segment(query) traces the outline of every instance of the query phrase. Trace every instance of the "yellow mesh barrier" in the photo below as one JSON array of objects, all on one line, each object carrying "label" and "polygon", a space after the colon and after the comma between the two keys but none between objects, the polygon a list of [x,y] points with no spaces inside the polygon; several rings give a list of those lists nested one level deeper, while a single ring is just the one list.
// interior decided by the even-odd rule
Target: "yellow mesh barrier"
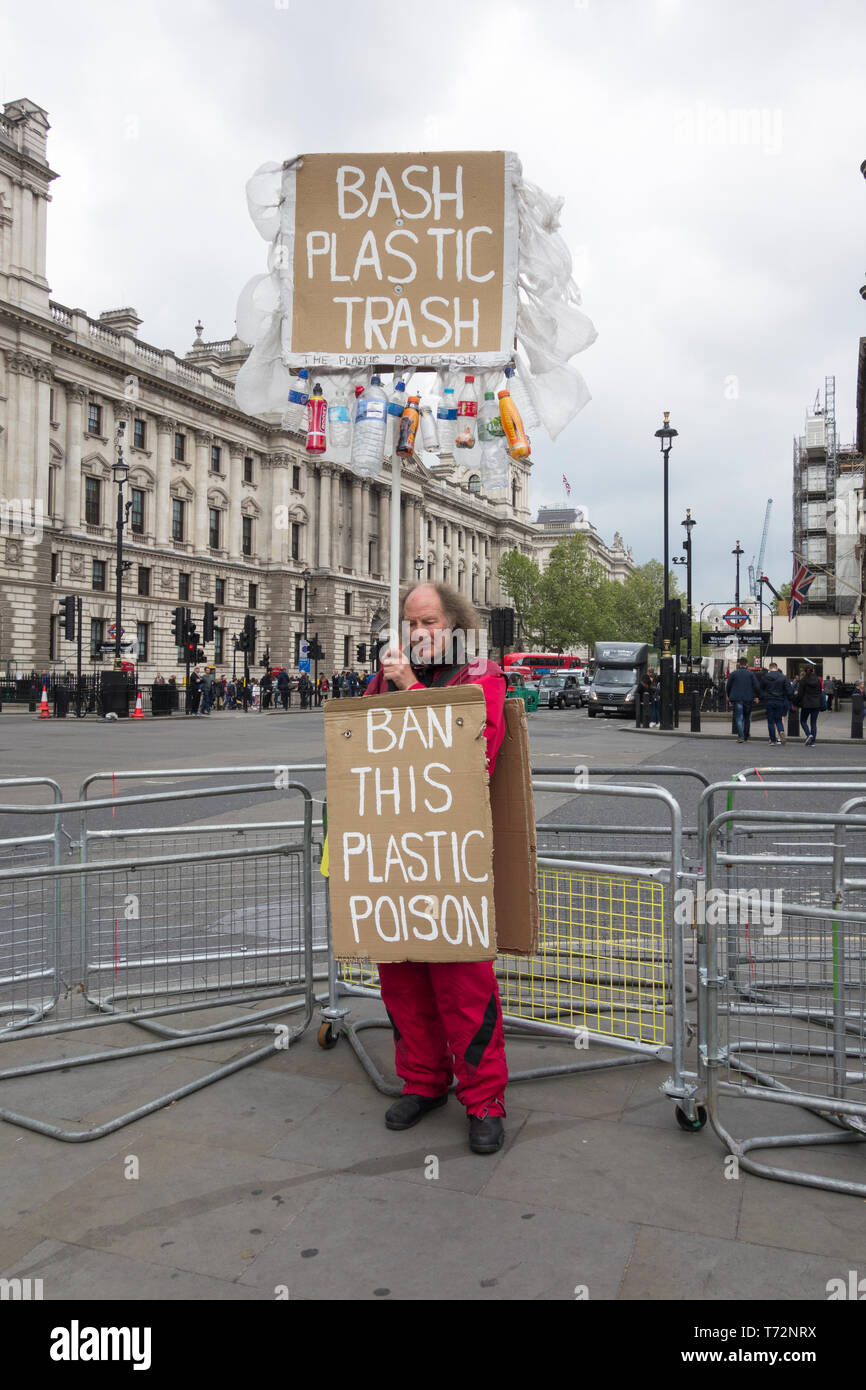
[{"label": "yellow mesh barrier", "polygon": [[[539,946],[535,957],[500,956],[495,963],[503,1012],[523,1019],[559,1024],[613,1037],[655,1045],[665,1044],[666,1005],[669,1001],[669,972],[664,949],[664,887],[657,881],[583,871],[540,868],[539,873]],[[377,988],[377,969],[372,963],[339,962],[339,973],[346,983]]]}]

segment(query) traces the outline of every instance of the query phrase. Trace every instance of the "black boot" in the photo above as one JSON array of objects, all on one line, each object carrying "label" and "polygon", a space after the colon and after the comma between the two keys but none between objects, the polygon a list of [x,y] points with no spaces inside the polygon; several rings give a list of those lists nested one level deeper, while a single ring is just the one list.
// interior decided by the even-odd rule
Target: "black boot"
[{"label": "black boot", "polygon": [[485,1117],[469,1115],[469,1141],[472,1152],[480,1154],[493,1154],[503,1147],[505,1135],[501,1117]]},{"label": "black boot", "polygon": [[385,1123],[390,1130],[405,1130],[415,1125],[430,1111],[444,1105],[448,1098],[447,1094],[437,1097],[425,1097],[406,1093],[386,1112]]}]

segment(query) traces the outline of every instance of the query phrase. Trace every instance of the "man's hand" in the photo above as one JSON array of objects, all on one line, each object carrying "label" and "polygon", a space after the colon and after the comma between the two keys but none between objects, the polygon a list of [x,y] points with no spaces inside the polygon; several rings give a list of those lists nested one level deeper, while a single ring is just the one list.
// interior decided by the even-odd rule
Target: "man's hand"
[{"label": "man's hand", "polygon": [[418,683],[416,674],[401,648],[391,648],[383,654],[382,663],[383,676],[386,680],[391,681],[398,690],[407,690]]}]

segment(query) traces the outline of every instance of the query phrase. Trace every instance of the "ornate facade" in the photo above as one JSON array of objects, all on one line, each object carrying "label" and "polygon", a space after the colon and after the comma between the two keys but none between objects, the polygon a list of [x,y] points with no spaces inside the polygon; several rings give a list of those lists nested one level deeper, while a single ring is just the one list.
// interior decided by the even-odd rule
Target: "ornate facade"
[{"label": "ornate facade", "polygon": [[[46,162],[47,115],[32,101],[7,102],[0,117],[0,579],[0,661],[14,670],[74,666],[75,648],[58,631],[58,600],[69,593],[83,598],[84,665],[100,667],[115,612],[117,487],[112,476],[117,425],[126,422],[123,451],[131,472],[122,499],[131,506],[124,533],[123,638],[139,641],[139,679],[179,670],[170,624],[175,606],[189,606],[200,630],[204,602],[217,604],[217,643],[205,652],[222,673],[232,669],[233,642],[248,612],[257,615],[257,660],[268,645],[272,662],[296,669],[306,590],[308,634],[318,633],[329,667],[355,664],[355,644],[368,641],[388,615],[390,491],[387,469],[374,480],[360,480],[349,469],[307,456],[302,440],[275,417],[250,417],[235,405],[233,381],[248,350],[238,339],[205,344],[201,326],[185,359],[138,339],[140,320],[132,308],[107,311],[95,317],[53,301],[45,275],[49,189],[55,175]],[[533,534],[528,503],[530,466],[515,462],[508,496],[486,496],[471,468],[429,471],[413,460],[403,470],[401,577],[448,581],[485,611],[503,601],[496,577],[500,555],[515,547],[528,552]]]},{"label": "ornate facade", "polygon": [[600,565],[608,579],[622,582],[632,574],[635,568],[630,548],[625,547],[621,534],[615,531],[612,546],[605,544],[590,521],[585,508],[540,508],[533,527],[532,554],[541,571],[546,570],[553,549],[558,542],[576,534],[583,535],[586,540],[589,557]]}]

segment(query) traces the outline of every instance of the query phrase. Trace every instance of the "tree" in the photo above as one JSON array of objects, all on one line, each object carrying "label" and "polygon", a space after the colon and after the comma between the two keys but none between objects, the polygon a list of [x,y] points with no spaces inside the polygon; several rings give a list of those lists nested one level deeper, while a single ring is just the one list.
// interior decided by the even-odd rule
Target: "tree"
[{"label": "tree", "polygon": [[563,539],[554,546],[548,566],[542,577],[541,594],[544,625],[551,647],[560,652],[572,647],[590,645],[601,638],[605,620],[602,598],[606,580],[602,567],[590,557],[584,535],[576,534]]},{"label": "tree", "polygon": [[[607,635],[610,640],[652,643],[659,620],[659,612],[664,602],[664,567],[658,560],[651,560],[636,569],[622,584],[610,580],[605,598],[608,618],[611,628]],[[679,596],[675,576],[671,573],[669,583],[670,597]]]},{"label": "tree", "polygon": [[542,576],[538,566],[532,559],[517,550],[512,550],[503,556],[497,569],[503,591],[513,604],[522,635],[522,641],[530,647],[537,641],[544,641],[543,615],[541,597]]}]

